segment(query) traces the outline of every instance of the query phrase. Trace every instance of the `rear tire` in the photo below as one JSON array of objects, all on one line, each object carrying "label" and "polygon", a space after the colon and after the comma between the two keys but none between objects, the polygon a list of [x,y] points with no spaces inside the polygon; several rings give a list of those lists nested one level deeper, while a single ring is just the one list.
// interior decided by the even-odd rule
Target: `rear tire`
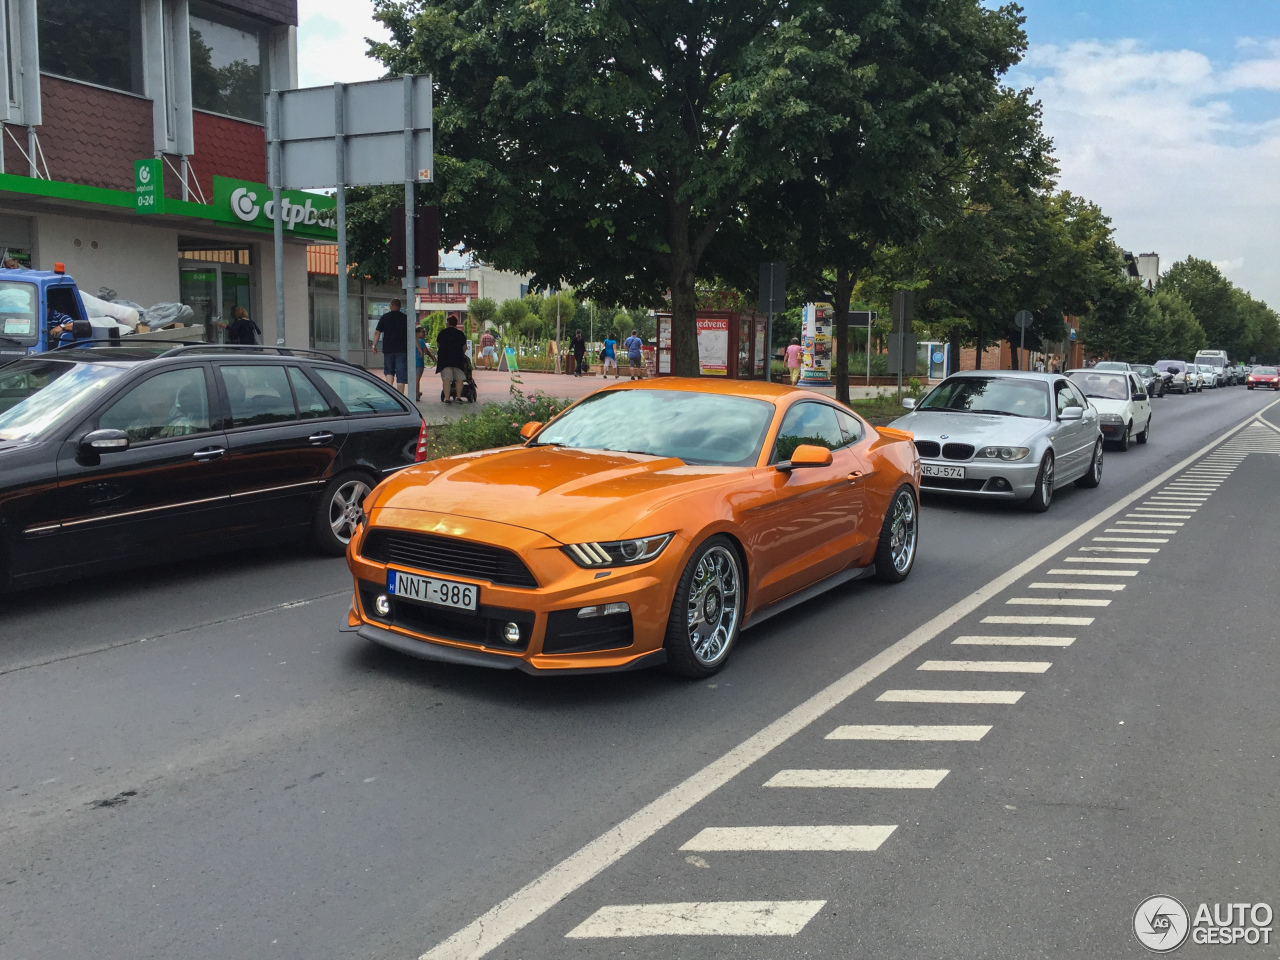
[{"label": "rear tire", "polygon": [[1031,512],[1042,513],[1049,509],[1053,498],[1054,458],[1052,452],[1047,452],[1041,462],[1040,470],[1037,475],[1035,491],[1030,498],[1024,501],[1024,508]]},{"label": "rear tire", "polygon": [[718,672],[727,661],[740,632],[745,608],[746,581],[742,562],[732,541],[724,535],[716,535],[707,539],[695,550],[680,579],[673,600],[664,645],[667,655],[666,667],[670,672],[693,679],[706,678]]},{"label": "rear tire", "polygon": [[1097,488],[1100,484],[1104,461],[1104,443],[1100,438],[1095,445],[1089,469],[1086,474],[1075,481],[1076,487],[1087,488]]},{"label": "rear tire", "polygon": [[896,492],[885,515],[874,560],[877,580],[888,583],[897,583],[905,580],[912,570],[917,551],[919,532],[919,505],[912,487],[904,483]]},{"label": "rear tire", "polygon": [[357,471],[348,471],[330,480],[325,486],[317,503],[312,523],[311,536],[313,544],[319,552],[332,556],[344,556],[357,524],[363,500],[376,484],[376,480],[368,474]]}]

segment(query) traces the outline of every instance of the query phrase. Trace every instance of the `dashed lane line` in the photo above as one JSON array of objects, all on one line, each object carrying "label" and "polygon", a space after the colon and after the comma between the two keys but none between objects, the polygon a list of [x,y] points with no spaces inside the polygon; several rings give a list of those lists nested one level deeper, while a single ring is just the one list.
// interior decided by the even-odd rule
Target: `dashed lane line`
[{"label": "dashed lane line", "polygon": [[1032,646],[1067,647],[1074,643],[1076,638],[1063,636],[993,635],[962,635],[952,641],[952,645]]},{"label": "dashed lane line", "polygon": [[1043,674],[1052,666],[1052,662],[1040,661],[996,661],[926,660],[917,667],[918,671],[998,673],[1018,673]]},{"label": "dashed lane line", "polygon": [[1024,695],[1024,691],[1010,690],[950,690],[928,689],[894,689],[885,691],[875,699],[881,702],[946,704],[1015,704]]},{"label": "dashed lane line", "polygon": [[705,828],[678,849],[682,851],[701,852],[759,852],[782,851],[831,852],[872,852],[878,849],[896,829],[896,825],[823,825],[819,826],[777,826],[713,827]]},{"label": "dashed lane line", "polygon": [[796,936],[825,905],[825,900],[809,901],[748,901],[701,903],[697,902],[608,906],[602,907],[566,935],[570,938],[625,938],[655,936]]},{"label": "dashed lane line", "polygon": [[[1048,545],[925,622],[921,626],[821,690],[554,865],[423,954],[421,960],[479,960],[732,779],[942,633],[1115,517],[1235,436],[1278,399],[1129,494],[1123,496]],[[671,909],[671,905],[647,905],[631,908],[603,908],[574,930],[590,929],[595,918],[621,917],[617,910],[643,911],[661,906],[669,926],[700,908]],[[825,901],[809,901],[793,930],[797,933],[820,909]],[[1086,626],[1093,618],[1054,618]],[[687,925],[701,932],[713,923],[691,922]],[[730,909],[724,903],[707,906],[711,912]]]},{"label": "dashed lane line", "polygon": [[829,788],[852,789],[934,789],[950,772],[945,769],[784,769],[773,775],[763,786],[773,788]]},{"label": "dashed lane line", "polygon": [[979,741],[992,729],[991,725],[896,725],[864,724],[864,725],[841,725],[823,738],[829,740],[940,742],[960,741],[971,742]]}]

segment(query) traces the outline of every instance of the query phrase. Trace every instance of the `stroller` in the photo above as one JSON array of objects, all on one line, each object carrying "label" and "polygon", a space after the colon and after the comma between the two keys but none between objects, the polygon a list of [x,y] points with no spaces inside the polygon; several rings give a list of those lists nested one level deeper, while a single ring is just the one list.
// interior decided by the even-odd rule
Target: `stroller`
[{"label": "stroller", "polygon": [[[476,383],[473,376],[473,366],[470,357],[464,357],[465,362],[463,367],[464,379],[459,398],[473,404],[477,402],[478,392]],[[440,396],[442,403],[446,398],[445,391],[442,387]]]}]

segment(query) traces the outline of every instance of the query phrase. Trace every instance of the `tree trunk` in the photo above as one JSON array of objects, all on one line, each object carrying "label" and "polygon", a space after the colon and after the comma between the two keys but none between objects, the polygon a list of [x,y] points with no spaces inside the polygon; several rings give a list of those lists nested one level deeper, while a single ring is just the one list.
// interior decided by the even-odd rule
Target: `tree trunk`
[{"label": "tree trunk", "polygon": [[687,262],[673,269],[670,284],[671,289],[673,357],[672,373],[678,376],[699,376],[700,370],[696,324],[696,293],[694,279],[694,267]]},{"label": "tree trunk", "polygon": [[977,330],[976,347],[976,353],[975,370],[981,370],[982,366],[984,347],[984,338],[982,325],[978,324]]},{"label": "tree trunk", "polygon": [[833,359],[836,400],[846,405],[850,403],[849,383],[848,334],[848,317],[849,305],[854,284],[854,278],[850,269],[846,267],[838,267],[836,273],[836,282],[832,306],[834,313],[834,336],[835,340]]},{"label": "tree trunk", "polygon": [[953,326],[949,332],[950,358],[947,371],[948,375],[956,372],[961,369],[961,332],[959,326]]}]

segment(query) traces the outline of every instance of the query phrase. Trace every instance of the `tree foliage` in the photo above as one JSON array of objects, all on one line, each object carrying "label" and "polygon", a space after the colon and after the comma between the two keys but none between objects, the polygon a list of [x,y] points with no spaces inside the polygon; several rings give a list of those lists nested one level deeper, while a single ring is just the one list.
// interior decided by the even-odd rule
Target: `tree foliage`
[{"label": "tree foliage", "polygon": [[1213,349],[1224,349],[1232,359],[1247,360],[1251,357],[1272,358],[1280,346],[1280,324],[1275,311],[1237,287],[1211,262],[1193,257],[1174,264],[1161,281],[1160,286],[1177,292],[1189,305],[1203,330],[1206,347]]}]

